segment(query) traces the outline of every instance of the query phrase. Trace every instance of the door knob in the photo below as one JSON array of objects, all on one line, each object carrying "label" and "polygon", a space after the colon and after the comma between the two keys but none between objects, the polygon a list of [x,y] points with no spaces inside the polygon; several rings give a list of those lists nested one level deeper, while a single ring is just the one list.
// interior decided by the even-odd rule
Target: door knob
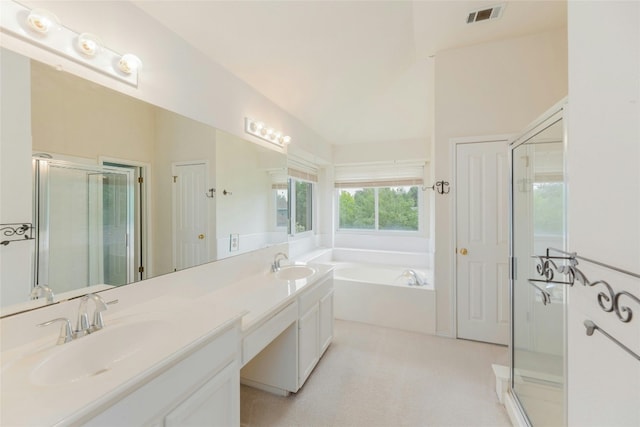
[{"label": "door knob", "polygon": [[466,255],[468,254],[468,250],[465,248],[461,248],[459,251],[460,254],[462,255]]},{"label": "door knob", "polygon": [[198,237],[200,240],[204,239],[205,237],[205,235],[203,234],[199,234]]}]

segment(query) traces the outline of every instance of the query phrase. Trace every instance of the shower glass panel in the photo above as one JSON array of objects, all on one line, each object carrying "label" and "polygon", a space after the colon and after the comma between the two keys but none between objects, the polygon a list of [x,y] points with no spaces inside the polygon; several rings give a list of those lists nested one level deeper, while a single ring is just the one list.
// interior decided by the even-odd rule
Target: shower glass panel
[{"label": "shower glass panel", "polygon": [[130,247],[129,236],[133,235],[133,179],[131,171],[110,167],[91,166],[52,160],[34,159],[37,250],[35,284],[47,284],[57,294],[99,284],[118,286],[132,281],[134,264]]},{"label": "shower glass panel", "polygon": [[534,255],[546,253],[547,248],[565,249],[565,228],[564,134],[561,111],[533,129],[512,145],[511,157],[512,171],[512,239],[511,248],[513,260],[512,297],[512,355],[511,388],[521,408],[533,426],[565,425],[566,344],[565,327],[565,289],[560,285],[548,285],[543,282],[531,282],[530,279],[542,279],[536,271]]}]

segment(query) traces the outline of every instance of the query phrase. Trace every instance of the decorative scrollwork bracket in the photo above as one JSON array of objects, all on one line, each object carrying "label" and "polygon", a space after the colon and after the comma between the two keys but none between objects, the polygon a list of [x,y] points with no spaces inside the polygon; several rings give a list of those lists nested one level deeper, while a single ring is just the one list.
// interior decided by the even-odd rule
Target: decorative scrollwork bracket
[{"label": "decorative scrollwork bracket", "polygon": [[6,224],[0,224],[0,233],[3,237],[3,241],[0,241],[0,245],[7,246],[10,242],[15,241],[31,240],[34,239],[32,234],[33,232],[33,227],[31,223],[10,223]]}]

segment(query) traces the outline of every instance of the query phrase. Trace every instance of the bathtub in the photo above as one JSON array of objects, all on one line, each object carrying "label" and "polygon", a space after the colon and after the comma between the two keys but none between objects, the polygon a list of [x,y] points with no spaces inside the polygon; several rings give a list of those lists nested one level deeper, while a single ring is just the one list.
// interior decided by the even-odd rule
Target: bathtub
[{"label": "bathtub", "polygon": [[[428,261],[422,261],[422,265],[416,266],[416,261],[423,258],[389,252],[335,249],[325,251],[313,257],[307,258],[307,262],[334,264],[334,317],[338,319],[361,322],[384,327],[435,335],[436,325],[436,302],[432,271],[428,265]],[[400,277],[405,269],[412,269],[428,283],[424,286],[409,286],[407,278]],[[382,259],[386,260],[389,264],[378,263]],[[366,262],[361,260],[371,260],[377,263]],[[403,265],[403,260],[407,262]]]},{"label": "bathtub", "polygon": [[429,334],[435,334],[435,294],[432,277],[428,271],[413,269],[419,274],[427,279],[427,286],[410,286],[400,277],[405,268],[398,266],[380,266],[376,264],[346,262],[331,262],[335,265],[334,276],[334,312],[335,318],[366,323],[386,327]]}]

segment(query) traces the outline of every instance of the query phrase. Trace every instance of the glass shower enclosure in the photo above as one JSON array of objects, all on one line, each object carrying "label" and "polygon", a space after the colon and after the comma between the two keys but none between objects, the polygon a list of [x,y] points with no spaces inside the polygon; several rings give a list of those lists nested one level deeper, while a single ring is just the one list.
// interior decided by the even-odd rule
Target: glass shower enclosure
[{"label": "glass shower enclosure", "polygon": [[565,176],[564,172],[565,134],[563,123],[564,106],[556,108],[528,129],[510,145],[511,165],[511,282],[512,314],[511,347],[511,371],[510,386],[513,397],[522,414],[532,426],[566,426],[566,292],[563,285],[544,283],[536,269],[536,255],[545,255],[548,249],[565,249],[566,224],[565,215]]},{"label": "glass shower enclosure", "polygon": [[134,266],[131,239],[134,233],[133,198],[133,176],[130,170],[114,167],[82,164],[34,157],[34,200],[36,224],[35,285],[46,284],[58,294],[94,285],[106,285],[117,286],[134,281]]}]

